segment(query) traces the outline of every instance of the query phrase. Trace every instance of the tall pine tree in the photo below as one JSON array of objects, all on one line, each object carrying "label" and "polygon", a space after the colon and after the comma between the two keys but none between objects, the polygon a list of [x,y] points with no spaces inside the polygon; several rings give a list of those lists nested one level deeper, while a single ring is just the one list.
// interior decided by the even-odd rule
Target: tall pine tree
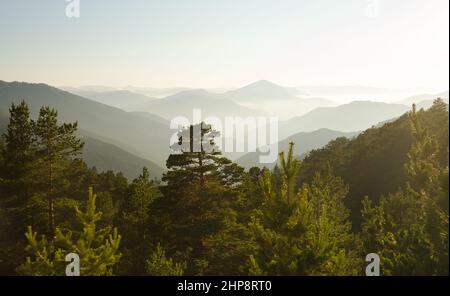
[{"label": "tall pine tree", "polygon": [[48,107],[42,107],[39,112],[39,116],[35,124],[34,133],[37,138],[36,145],[36,152],[39,159],[39,172],[40,178],[44,181],[42,185],[47,200],[48,226],[48,231],[49,237],[54,237],[56,224],[55,219],[55,188],[60,185],[58,182],[65,169],[67,168],[73,159],[80,155],[82,149],[84,144],[75,134],[77,130],[77,123],[65,123],[58,125],[57,111]]},{"label": "tall pine tree", "polygon": [[341,180],[335,177],[328,171],[323,174],[317,174],[312,184],[305,184],[296,195],[292,187],[299,169],[299,164],[293,155],[293,144],[291,142],[287,159],[282,152],[280,155],[282,188],[275,188],[276,184],[268,171],[264,172],[261,184],[265,197],[265,201],[262,207],[254,217],[251,227],[256,246],[249,259],[249,272],[253,275],[350,275],[359,273],[358,262],[352,243],[355,238],[350,233],[350,225],[348,221],[348,213],[343,204],[347,189]]},{"label": "tall pine tree", "polygon": [[6,132],[2,138],[3,145],[0,150],[2,161],[0,168],[0,200],[2,232],[2,237],[9,238],[0,241],[1,257],[1,273],[12,274],[17,262],[23,260],[23,249],[26,243],[22,233],[26,230],[26,225],[32,222],[31,220],[32,216],[27,206],[27,204],[33,192],[35,182],[30,173],[34,169],[33,165],[35,158],[35,149],[33,148],[34,134],[33,129],[34,123],[30,118],[30,112],[26,103],[23,101],[17,105],[13,104],[9,110],[10,118]]},{"label": "tall pine tree", "polygon": [[195,274],[216,273],[217,268],[211,266],[214,246],[221,231],[225,231],[227,223],[231,225],[231,218],[233,214],[232,203],[239,198],[238,188],[243,182],[245,174],[243,169],[221,155],[214,141],[219,134],[210,126],[203,123],[197,126],[191,126],[180,131],[179,140],[172,155],[170,155],[167,164],[169,171],[164,175],[163,182],[167,183],[161,186],[162,197],[155,201],[153,218],[155,232],[153,238],[154,244],[161,243],[164,247],[167,253],[177,261],[189,261],[186,274]]}]

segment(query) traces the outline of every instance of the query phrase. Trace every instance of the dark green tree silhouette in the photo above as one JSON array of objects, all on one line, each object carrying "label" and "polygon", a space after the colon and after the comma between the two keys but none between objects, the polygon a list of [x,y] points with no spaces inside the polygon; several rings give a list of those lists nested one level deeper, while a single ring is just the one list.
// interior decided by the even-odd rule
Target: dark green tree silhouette
[{"label": "dark green tree silhouette", "polygon": [[45,180],[43,186],[46,192],[48,219],[48,229],[50,237],[54,237],[55,233],[55,188],[58,184],[58,181],[65,169],[70,164],[70,160],[79,156],[84,144],[75,134],[77,130],[77,123],[73,123],[69,124],[65,123],[58,125],[57,111],[48,107],[41,107],[39,115],[34,127],[34,133],[37,138],[35,145],[40,167],[39,172],[41,179]]},{"label": "dark green tree silhouette", "polygon": [[219,135],[209,125],[202,124],[179,131],[179,142],[167,162],[168,171],[162,179],[165,184],[161,187],[162,197],[155,201],[153,208],[155,231],[153,238],[154,244],[161,243],[169,255],[177,261],[188,261],[186,274],[203,274],[216,272],[216,267],[212,267],[212,249],[220,232],[225,230],[228,217],[233,214],[232,204],[240,198],[240,190],[245,178],[244,170],[221,155],[215,144],[214,140]]},{"label": "dark green tree silhouette", "polygon": [[119,224],[126,235],[123,240],[124,256],[121,264],[123,269],[129,274],[142,275],[146,274],[145,263],[151,248],[151,243],[150,238],[152,234],[151,231],[150,216],[152,215],[151,208],[153,201],[160,197],[160,193],[154,182],[150,180],[150,175],[148,169],[144,168],[142,174],[131,183],[129,187],[128,199],[124,204],[122,208],[122,216],[119,220]]}]

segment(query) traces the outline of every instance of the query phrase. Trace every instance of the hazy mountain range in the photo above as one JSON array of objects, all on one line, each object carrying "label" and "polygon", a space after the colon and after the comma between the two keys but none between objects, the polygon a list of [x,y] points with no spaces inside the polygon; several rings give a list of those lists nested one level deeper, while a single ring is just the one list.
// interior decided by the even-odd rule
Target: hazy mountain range
[{"label": "hazy mountain range", "polygon": [[88,86],[83,86],[75,87],[67,86],[57,87],[63,90],[73,93],[86,92],[95,92],[99,93],[103,92],[126,91],[143,95],[152,98],[161,98],[169,96],[183,91],[190,90],[191,88],[184,87],[162,88],[143,87],[135,86],[114,87],[97,85],[86,85]]},{"label": "hazy mountain range", "polygon": [[235,90],[225,93],[225,96],[237,102],[243,103],[244,102],[255,102],[259,103],[267,101],[276,100],[290,100],[297,99],[297,95],[304,94],[298,91],[277,85],[268,81],[262,80],[251,84]]},{"label": "hazy mountain range", "polygon": [[155,99],[144,95],[126,90],[108,91],[104,92],[76,90],[71,92],[71,93],[93,100],[101,103],[107,105],[123,109],[127,109],[132,106],[142,104]]},{"label": "hazy mountain range", "polygon": [[282,138],[287,137],[300,131],[304,132],[308,132],[324,128],[346,132],[358,131],[367,129],[379,123],[379,122],[399,116],[408,111],[410,107],[400,104],[391,104],[376,102],[361,101],[334,107],[328,107],[318,108],[302,116],[291,119],[280,124],[280,134]]},{"label": "hazy mountain range", "polygon": [[235,102],[253,109],[262,111],[273,116],[277,116],[282,119],[286,119],[290,117],[302,115],[319,107],[332,106],[338,105],[337,103],[327,99],[316,97],[304,97],[309,95],[295,88],[289,88],[280,86],[268,81],[262,80],[226,93],[223,95],[231,99]]},{"label": "hazy mountain range", "polygon": [[[295,155],[301,156],[314,149],[317,149],[322,147],[332,140],[342,137],[351,138],[358,135],[360,132],[352,132],[348,133],[336,131],[328,129],[322,129],[315,131],[298,133],[283,140],[278,143],[278,151],[287,151],[290,142],[295,143],[294,150]],[[253,153],[249,153],[236,160],[238,164],[248,169],[255,166],[262,168],[262,167],[273,168],[276,164],[276,162],[268,164],[259,164],[259,156],[263,153],[257,152]]]},{"label": "hazy mountain range", "polygon": [[[86,86],[77,88],[65,87],[65,90],[102,103],[129,111],[141,111],[155,113],[160,112],[160,116],[171,119],[175,113],[185,115],[185,113],[191,114],[193,105],[202,105],[206,114],[211,114],[210,110],[211,105],[208,101],[216,99],[223,99],[221,108],[215,108],[213,113],[219,117],[223,117],[223,113],[228,113],[230,117],[236,114],[246,115],[250,112],[254,115],[264,114],[278,117],[283,120],[290,119],[304,115],[320,107],[335,107],[340,105],[337,100],[344,98],[346,102],[357,101],[374,101],[381,102],[387,93],[392,98],[388,101],[394,101],[398,104],[406,105],[410,107],[413,102],[417,103],[420,107],[429,107],[434,99],[439,96],[448,100],[448,91],[443,93],[414,96],[406,99],[391,99],[400,91],[380,88],[361,86],[333,86],[299,87],[283,87],[269,81],[261,80],[243,87],[231,90],[221,89],[211,89],[197,90],[184,87],[170,88],[126,87],[122,89],[116,89],[104,86]],[[251,110],[242,110],[242,106]],[[234,108],[237,112],[228,112]],[[232,104],[229,100],[239,105]]]},{"label": "hazy mountain range", "polygon": [[78,121],[80,129],[87,131],[95,135],[99,135],[111,141],[111,143],[125,150],[129,147],[132,147],[138,156],[153,161],[162,167],[169,154],[169,143],[170,131],[168,125],[162,123],[151,119],[151,118],[126,112],[120,109],[109,106],[72,94],[44,84],[33,84],[13,82],[14,83],[8,83],[0,81],[0,109],[8,110],[12,102],[18,103],[24,99],[28,104],[33,116],[36,116],[41,106],[46,105],[57,109],[60,121],[69,122]]},{"label": "hazy mountain range", "polygon": [[84,138],[85,144],[83,151],[83,158],[89,166],[95,166],[100,171],[105,171],[112,170],[116,172],[121,172],[130,179],[138,177],[141,172],[143,167],[147,167],[152,177],[155,178],[160,179],[164,171],[162,167],[146,159],[137,156],[112,144],[101,141],[97,139],[87,137],[89,138]]},{"label": "hazy mountain range", "polygon": [[[29,105],[33,116],[37,115],[39,108],[44,105],[51,106],[58,110],[60,121],[69,122],[78,121],[81,135],[86,139],[85,157],[88,164],[97,166],[101,170],[111,169],[124,172],[130,178],[137,176],[144,165],[149,167],[153,177],[159,177],[164,170],[166,160],[170,153],[169,146],[169,139],[175,132],[169,128],[170,119],[179,116],[192,117],[192,108],[201,108],[203,118],[214,116],[222,120],[226,117],[269,116],[274,115],[270,110],[289,109],[289,113],[298,115],[279,123],[280,150],[286,149],[288,143],[293,140],[296,144],[296,154],[300,155],[327,144],[330,140],[340,137],[352,137],[359,132],[383,122],[396,118],[410,110],[412,102],[418,103],[419,107],[428,107],[435,98],[439,96],[448,99],[448,92],[434,95],[423,95],[400,100],[395,104],[366,101],[358,101],[342,105],[324,99],[308,97],[301,97],[302,93],[292,89],[279,86],[267,81],[260,81],[239,89],[218,93],[205,90],[185,90],[170,96],[156,99],[137,92],[110,89],[105,87],[87,87],[83,90],[73,89],[76,94],[43,84],[36,84],[0,81],[0,127],[5,127],[8,121],[8,110],[12,102],[19,103],[23,98]],[[230,157],[246,167],[258,165],[258,153],[247,154],[241,153]],[[308,110],[299,107],[307,106]]]},{"label": "hazy mountain range", "polygon": [[398,102],[398,103],[403,104],[410,106],[413,104],[417,104],[421,105],[419,107],[427,108],[427,107],[431,106],[433,101],[438,97],[442,99],[448,103],[449,99],[449,91],[446,91],[441,93],[435,94],[423,94],[410,97],[409,97]]},{"label": "hazy mountain range", "polygon": [[136,111],[143,111],[156,114],[169,120],[179,116],[183,116],[192,120],[193,113],[193,109],[201,109],[201,111],[203,118],[211,116],[217,117],[223,119],[226,117],[236,117],[259,116],[266,115],[262,112],[253,110],[238,104],[222,95],[209,92],[205,90],[188,90],[165,98],[152,101],[132,107],[131,110]]},{"label": "hazy mountain range", "polygon": [[[90,133],[82,130],[78,132],[85,144],[83,150],[82,157],[89,166],[95,166],[99,172],[106,171],[122,172],[124,176],[131,180],[137,177],[141,173],[144,166],[148,168],[152,178],[160,179],[164,171],[162,167],[148,160],[135,155],[110,143],[105,142],[96,138],[92,137]],[[0,134],[4,133],[8,124],[9,116],[8,110],[0,107]]]}]

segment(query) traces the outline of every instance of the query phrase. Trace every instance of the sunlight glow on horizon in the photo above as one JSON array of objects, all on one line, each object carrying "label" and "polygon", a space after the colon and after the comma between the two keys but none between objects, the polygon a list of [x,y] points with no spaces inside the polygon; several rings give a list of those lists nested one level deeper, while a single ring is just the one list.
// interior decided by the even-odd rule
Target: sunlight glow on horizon
[{"label": "sunlight glow on horizon", "polygon": [[125,3],[119,0],[81,1],[81,18],[69,20],[64,14],[65,1],[56,0],[36,1],[16,0],[0,2],[0,80],[13,81],[42,82],[57,86],[103,85],[118,87],[132,86],[161,87],[223,88],[240,87],[259,80],[268,80],[281,85],[293,87],[315,85],[360,85],[402,90],[444,91],[448,89],[449,71],[449,0],[379,0],[379,16],[371,17],[366,16],[367,0],[347,0],[341,3],[331,0],[295,0],[273,1],[269,0],[227,1],[159,1],[137,0]]}]

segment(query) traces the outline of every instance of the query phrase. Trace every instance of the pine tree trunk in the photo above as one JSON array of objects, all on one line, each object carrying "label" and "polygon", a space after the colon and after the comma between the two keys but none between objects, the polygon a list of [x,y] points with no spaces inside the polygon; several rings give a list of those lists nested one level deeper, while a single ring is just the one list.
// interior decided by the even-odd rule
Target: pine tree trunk
[{"label": "pine tree trunk", "polygon": [[203,156],[201,151],[199,154],[199,160],[200,176],[200,188],[203,189],[204,187],[205,180],[204,180],[203,163]]},{"label": "pine tree trunk", "polygon": [[48,199],[48,205],[49,225],[49,238],[50,236],[53,240],[55,236],[55,219],[54,208],[53,187],[53,166],[51,161],[50,160],[49,167],[49,178]]}]

